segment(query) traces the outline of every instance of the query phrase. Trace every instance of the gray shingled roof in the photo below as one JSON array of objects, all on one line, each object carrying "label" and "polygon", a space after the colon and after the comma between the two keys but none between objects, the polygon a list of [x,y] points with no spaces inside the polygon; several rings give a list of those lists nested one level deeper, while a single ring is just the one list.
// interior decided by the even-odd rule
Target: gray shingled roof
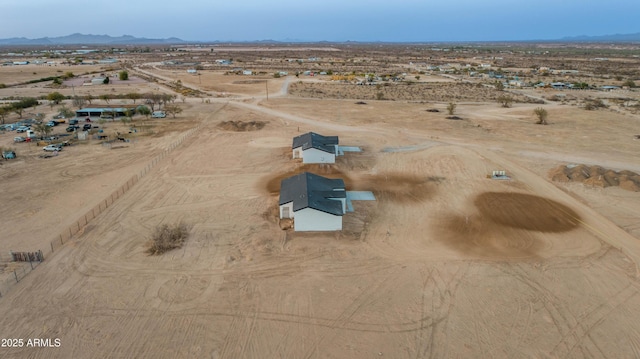
[{"label": "gray shingled roof", "polygon": [[311,148],[315,148],[319,150],[333,154],[335,154],[335,147],[338,143],[338,136],[323,136],[313,132],[310,132],[293,138],[293,142],[292,149],[300,147],[304,150]]},{"label": "gray shingled roof", "polygon": [[281,187],[279,204],[282,205],[293,201],[293,212],[309,207],[321,211],[335,215],[344,215],[341,201],[329,199],[332,198],[346,198],[345,185],[343,179],[330,179],[307,172],[281,180]]}]

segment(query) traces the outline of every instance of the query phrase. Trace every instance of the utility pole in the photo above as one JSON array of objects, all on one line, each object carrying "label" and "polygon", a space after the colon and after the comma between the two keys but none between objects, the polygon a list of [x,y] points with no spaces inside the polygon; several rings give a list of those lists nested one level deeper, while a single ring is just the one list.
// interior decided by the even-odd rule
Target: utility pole
[{"label": "utility pole", "polygon": [[266,96],[267,101],[268,99],[268,80],[265,80]]}]

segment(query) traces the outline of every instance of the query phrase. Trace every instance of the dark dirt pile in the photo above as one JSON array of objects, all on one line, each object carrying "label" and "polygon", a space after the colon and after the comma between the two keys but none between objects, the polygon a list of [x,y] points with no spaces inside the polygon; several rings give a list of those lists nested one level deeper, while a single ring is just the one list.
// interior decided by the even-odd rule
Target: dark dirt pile
[{"label": "dark dirt pile", "polygon": [[610,169],[606,169],[600,166],[589,166],[582,164],[578,165],[562,165],[549,171],[549,176],[553,181],[562,182],[580,182],[590,186],[605,188],[605,187],[618,186],[623,189],[636,192],[640,191],[640,175],[634,172],[625,170],[621,171],[615,171]]},{"label": "dark dirt pile", "polygon": [[256,131],[262,129],[267,123],[263,121],[250,121],[246,122],[240,121],[236,121],[230,120],[232,121],[227,121],[221,122],[218,126],[219,128],[230,131],[242,132],[249,131]]},{"label": "dark dirt pile", "polygon": [[578,226],[580,221],[580,216],[574,211],[568,207],[558,202],[545,198],[527,194],[520,193],[500,192],[485,192],[476,197],[474,204],[484,218],[488,219],[494,223],[513,228],[545,232],[564,232],[572,230]]}]

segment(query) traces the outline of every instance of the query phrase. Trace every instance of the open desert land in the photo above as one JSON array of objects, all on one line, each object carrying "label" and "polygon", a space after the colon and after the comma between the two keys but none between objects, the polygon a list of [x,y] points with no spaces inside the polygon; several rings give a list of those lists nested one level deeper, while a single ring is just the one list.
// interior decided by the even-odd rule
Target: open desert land
[{"label": "open desert land", "polygon": [[[510,109],[498,106],[494,93],[441,77],[431,82],[426,74],[414,86],[424,86],[418,100],[403,88],[379,88],[384,98],[375,100],[374,86],[342,86],[317,78],[225,75],[221,70],[202,71],[200,77],[146,63],[130,71],[141,76],[137,91],[171,91],[170,83],[179,80],[207,97],[177,100],[184,112],[164,119],[133,118],[138,131],[126,135],[130,141],[108,145],[94,139],[64,149],[57,157],[41,158],[36,144],[12,143],[13,133],[0,134],[0,145],[15,147],[19,158],[0,164],[3,189],[0,193],[0,251],[46,251],[45,261],[0,297],[0,338],[60,338],[59,348],[2,348],[2,358],[181,358],[640,358],[640,193],[633,173],[639,173],[639,116],[617,106],[589,111],[578,105],[581,100],[537,102],[564,92],[549,90],[508,90],[517,100]],[[373,190],[377,200],[354,202],[355,212],[345,214],[342,232],[296,232],[279,228],[278,211],[279,180],[303,171],[345,180],[347,190]],[[340,145],[360,146],[364,151],[338,157],[335,165],[304,165],[291,158],[291,138],[309,131],[340,136]],[[147,255],[151,234],[158,225],[186,223],[190,234],[183,247],[157,256]],[[631,171],[617,174],[615,185],[604,185],[608,175],[563,178],[561,167],[588,171]],[[535,125],[534,108],[546,108],[550,125]],[[445,96],[455,96],[457,121],[448,119]],[[124,132],[131,126],[114,121],[102,125],[107,132]],[[510,180],[488,179],[493,170],[505,170]],[[247,132],[227,121],[256,122]],[[3,263],[5,280],[11,278],[14,263]],[[41,89],[26,87],[3,89],[37,93]],[[100,212],[90,221],[82,218],[97,207]],[[625,90],[625,96],[638,99],[636,90]],[[35,112],[56,110],[42,104]],[[596,90],[587,96],[610,96]]]}]

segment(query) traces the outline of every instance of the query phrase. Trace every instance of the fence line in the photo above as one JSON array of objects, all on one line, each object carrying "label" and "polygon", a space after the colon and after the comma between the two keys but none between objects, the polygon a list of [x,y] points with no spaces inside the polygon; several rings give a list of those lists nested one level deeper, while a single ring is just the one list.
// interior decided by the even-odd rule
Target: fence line
[{"label": "fence line", "polygon": [[[188,131],[180,137],[166,149],[155,157],[138,173],[131,177],[123,184],[103,200],[78,218],[75,223],[65,229],[51,240],[49,248],[35,252],[10,252],[10,257],[0,256],[0,273],[12,273],[4,279],[0,279],[0,298],[7,294],[9,289],[19,282],[29,273],[37,267],[47,257],[58,250],[75,235],[79,232],[91,221],[111,206],[131,189],[163,159],[169,155],[173,150],[177,148],[187,139],[201,129],[204,124],[203,122],[196,127]],[[8,265],[1,263],[11,261],[11,270],[7,272]]]}]

